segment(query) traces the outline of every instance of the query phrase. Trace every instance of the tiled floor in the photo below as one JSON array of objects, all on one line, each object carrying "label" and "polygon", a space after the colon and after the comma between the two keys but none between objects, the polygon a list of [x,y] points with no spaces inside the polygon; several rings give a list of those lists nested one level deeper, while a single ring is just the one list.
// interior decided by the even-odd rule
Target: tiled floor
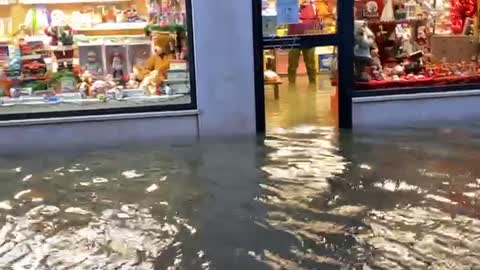
[{"label": "tiled floor", "polygon": [[286,128],[303,125],[332,126],[337,126],[337,113],[331,111],[330,106],[330,96],[334,90],[330,83],[329,75],[319,75],[317,81],[317,85],[309,85],[307,76],[298,76],[296,84],[290,85],[286,77],[282,77],[283,84],[280,87],[280,96],[278,100],[274,100],[273,89],[267,85],[265,91],[267,126],[267,130],[272,130],[280,128]]}]

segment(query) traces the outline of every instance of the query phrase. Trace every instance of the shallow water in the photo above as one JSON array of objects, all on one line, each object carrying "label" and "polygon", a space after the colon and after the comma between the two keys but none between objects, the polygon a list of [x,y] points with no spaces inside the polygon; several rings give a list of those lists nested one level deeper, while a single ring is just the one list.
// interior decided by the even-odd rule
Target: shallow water
[{"label": "shallow water", "polygon": [[480,129],[456,127],[449,129],[431,128],[375,131],[339,134],[329,128],[300,127],[287,130],[279,130],[258,141],[228,141],[212,143],[161,145],[132,145],[115,148],[21,155],[0,156],[0,269],[271,269],[480,269],[480,206],[476,203],[480,190]]}]

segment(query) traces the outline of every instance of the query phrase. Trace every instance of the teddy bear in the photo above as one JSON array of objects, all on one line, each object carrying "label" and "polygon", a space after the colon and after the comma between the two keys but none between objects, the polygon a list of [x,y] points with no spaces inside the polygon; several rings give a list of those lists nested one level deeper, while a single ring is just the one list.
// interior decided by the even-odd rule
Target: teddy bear
[{"label": "teddy bear", "polygon": [[[153,36],[152,37],[154,47],[152,55],[148,58],[144,65],[134,65],[134,72],[136,75],[136,80],[141,82],[148,78],[149,83],[141,83],[146,85],[153,81],[157,85],[161,85],[166,78],[168,69],[169,69],[172,58],[171,52],[173,47],[172,44],[172,38],[168,32],[160,32]],[[152,77],[153,74],[156,77]]]}]

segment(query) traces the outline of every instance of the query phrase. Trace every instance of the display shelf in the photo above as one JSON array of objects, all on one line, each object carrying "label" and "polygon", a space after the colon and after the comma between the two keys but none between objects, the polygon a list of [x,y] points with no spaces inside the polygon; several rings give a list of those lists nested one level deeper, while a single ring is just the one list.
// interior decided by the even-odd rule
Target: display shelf
[{"label": "display shelf", "polygon": [[121,30],[142,30],[147,26],[147,22],[132,22],[128,23],[103,23],[95,25],[91,27],[84,27],[76,28],[75,30],[80,32],[89,31],[100,31]]},{"label": "display shelf", "polygon": [[132,0],[19,0],[20,5],[21,4],[60,4],[79,3],[98,3],[96,4],[105,3],[124,2],[129,2]]},{"label": "display shelf", "polygon": [[21,60],[32,60],[41,59],[44,57],[40,54],[34,54],[30,55],[25,55],[21,56]]},{"label": "display shelf", "polygon": [[356,90],[373,90],[393,88],[402,87],[409,87],[413,88],[420,87],[443,86],[448,85],[478,83],[480,82],[480,75],[471,75],[469,76],[456,76],[438,77],[434,77],[419,79],[413,79],[409,80],[407,79],[395,80],[381,81],[359,82],[356,83]]},{"label": "display shelf", "polygon": [[426,21],[428,19],[423,18],[419,19],[411,19],[393,20],[389,21],[373,20],[369,20],[367,21],[369,25],[387,25],[406,24],[412,24]]}]

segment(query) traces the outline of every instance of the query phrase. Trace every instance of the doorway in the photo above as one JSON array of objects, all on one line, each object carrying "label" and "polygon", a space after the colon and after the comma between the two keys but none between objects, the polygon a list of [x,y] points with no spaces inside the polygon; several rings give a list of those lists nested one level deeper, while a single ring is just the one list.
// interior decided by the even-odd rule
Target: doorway
[{"label": "doorway", "polygon": [[334,46],[319,46],[319,47],[288,49],[277,48],[264,50],[264,84],[266,127],[267,131],[304,125],[338,127],[338,121],[336,77],[335,56],[336,50]]},{"label": "doorway", "polygon": [[286,128],[302,125],[309,125],[345,128],[351,128],[351,96],[353,67],[351,61],[353,36],[349,36],[353,30],[353,0],[346,0],[341,2],[336,0],[253,0],[254,8],[254,39],[255,57],[257,130],[260,134],[271,129]]}]

